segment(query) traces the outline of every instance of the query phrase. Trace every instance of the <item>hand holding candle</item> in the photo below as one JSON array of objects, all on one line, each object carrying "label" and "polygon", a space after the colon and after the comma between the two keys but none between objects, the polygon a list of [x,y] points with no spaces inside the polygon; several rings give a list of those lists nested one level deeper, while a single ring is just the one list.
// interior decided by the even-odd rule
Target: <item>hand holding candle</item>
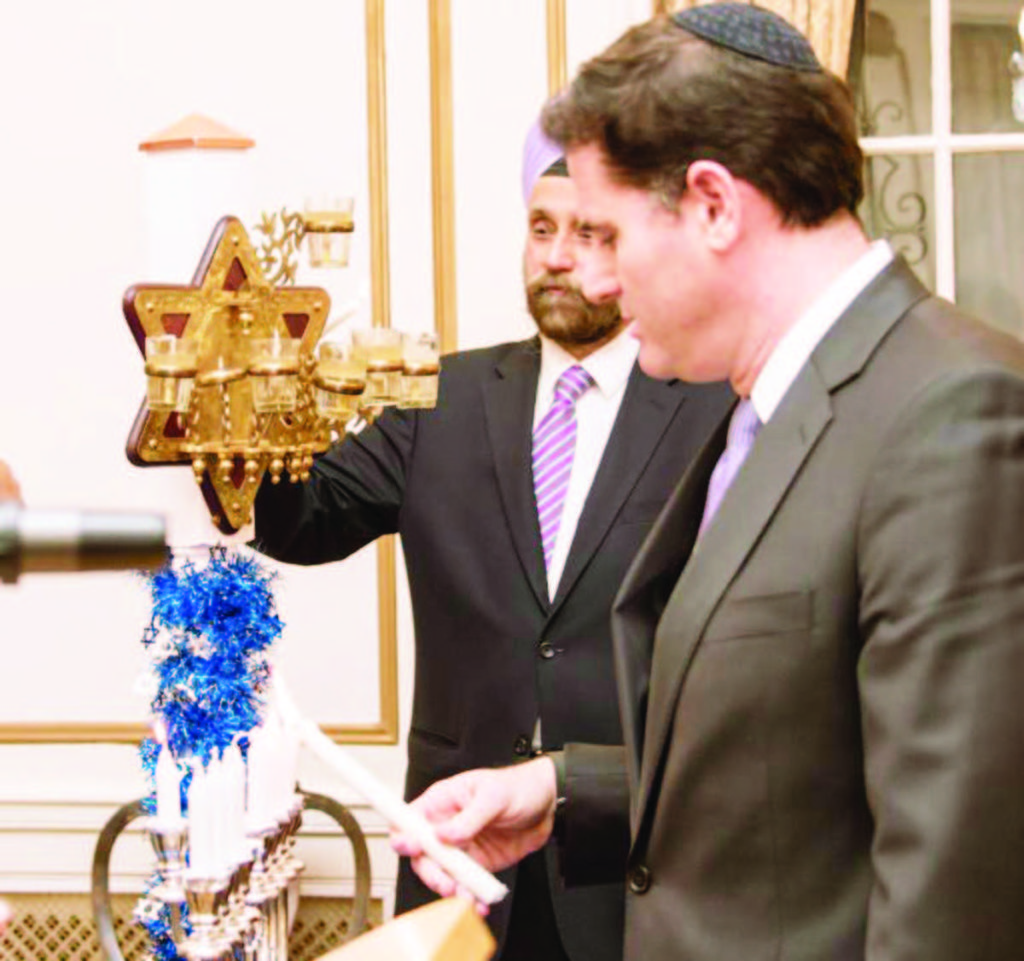
[{"label": "hand holding candle", "polygon": [[274,689],[277,703],[287,728],[297,735],[300,741],[344,778],[347,784],[369,802],[392,826],[417,839],[424,852],[440,865],[462,887],[483,904],[493,904],[502,900],[508,893],[507,887],[464,852],[440,841],[430,823],[366,769],[348,752],[339,747],[312,722],[301,716],[279,672],[274,673]]}]

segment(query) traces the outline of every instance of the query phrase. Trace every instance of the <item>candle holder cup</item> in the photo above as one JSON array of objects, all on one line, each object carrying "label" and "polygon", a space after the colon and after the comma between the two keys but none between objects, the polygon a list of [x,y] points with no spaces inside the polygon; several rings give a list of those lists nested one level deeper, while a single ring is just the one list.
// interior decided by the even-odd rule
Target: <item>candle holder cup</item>
[{"label": "candle holder cup", "polygon": [[223,914],[228,902],[229,879],[222,877],[207,877],[190,875],[187,871],[184,876],[185,900],[188,907],[192,931],[181,946],[181,953],[192,961],[218,961],[231,957],[233,953],[233,942],[225,935],[222,922]]},{"label": "candle holder cup", "polygon": [[145,829],[157,857],[162,882],[150,892],[154,898],[168,904],[179,904],[187,900],[183,880],[188,844],[188,832],[187,823],[183,818],[170,822],[162,822],[152,817],[146,820]]}]

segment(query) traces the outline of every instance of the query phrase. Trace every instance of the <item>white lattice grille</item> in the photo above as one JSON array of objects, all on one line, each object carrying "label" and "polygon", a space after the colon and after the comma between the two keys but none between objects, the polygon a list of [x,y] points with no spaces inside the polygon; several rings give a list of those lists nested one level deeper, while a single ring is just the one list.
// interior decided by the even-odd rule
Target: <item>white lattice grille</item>
[{"label": "white lattice grille", "polygon": [[[4,895],[15,910],[15,919],[0,943],[0,961],[106,961],[96,936],[88,895]],[[349,899],[321,898],[302,898],[292,930],[289,949],[289,961],[311,961],[343,943],[347,936],[352,905]],[[148,956],[148,939],[144,930],[131,919],[136,899],[128,894],[112,897],[114,924],[125,961],[144,961]],[[372,900],[369,908],[370,926],[378,926],[382,920],[382,901]]]}]

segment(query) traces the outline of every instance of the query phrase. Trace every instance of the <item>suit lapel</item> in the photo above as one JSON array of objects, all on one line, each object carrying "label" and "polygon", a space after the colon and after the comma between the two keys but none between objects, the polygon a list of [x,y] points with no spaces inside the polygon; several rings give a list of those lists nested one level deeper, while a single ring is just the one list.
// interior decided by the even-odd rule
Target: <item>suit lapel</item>
[{"label": "suit lapel", "polygon": [[760,433],[752,451],[725,496],[714,522],[709,526],[679,578],[666,607],[666,612],[655,634],[638,810],[643,811],[671,724],[676,699],[707,622],[734,577],[769,522],[817,440],[832,417],[828,395],[816,375],[808,377],[806,371],[790,390],[792,402],[782,407]]},{"label": "suit lapel", "polygon": [[618,691],[631,785],[631,797],[636,801],[647,711],[655,632],[667,601],[691,552],[696,535],[710,475],[724,447],[729,417],[726,416],[687,470],[627,572],[613,606],[612,629]]},{"label": "suit lapel", "polygon": [[[483,386],[484,410],[500,493],[510,536],[526,577],[541,607],[546,610],[549,605],[545,570],[532,481],[532,427],[540,360],[539,341],[533,340],[524,343],[504,358],[495,368],[494,377]],[[468,490],[463,496],[474,496]]]},{"label": "suit lapel", "polygon": [[552,616],[565,600],[603,540],[626,500],[640,478],[664,433],[686,397],[686,385],[658,382],[644,376],[635,363],[628,382],[619,411],[581,515],[552,606]]},{"label": "suit lapel", "polygon": [[[853,303],[818,346],[762,432],[728,492],[717,515],[678,578],[655,634],[646,717],[642,735],[642,759],[635,815],[642,818],[656,793],[656,784],[671,727],[677,699],[709,618],[749,556],[832,417],[831,392],[859,374],[888,332],[913,304],[928,295],[905,263],[897,258]],[[692,531],[704,503],[690,490],[674,500],[666,515],[690,512],[690,516],[664,517],[664,529],[682,526]],[[656,565],[665,561],[653,544],[649,570],[642,570],[637,559],[635,580],[639,585],[657,575]]]}]

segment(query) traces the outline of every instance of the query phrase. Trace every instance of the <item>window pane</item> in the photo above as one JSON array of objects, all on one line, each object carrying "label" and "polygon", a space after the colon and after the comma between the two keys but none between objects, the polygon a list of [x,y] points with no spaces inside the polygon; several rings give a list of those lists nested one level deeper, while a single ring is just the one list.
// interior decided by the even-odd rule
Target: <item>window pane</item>
[{"label": "window pane", "polygon": [[860,0],[851,56],[850,78],[856,94],[862,136],[885,136],[929,133],[931,129],[931,97],[930,0]]},{"label": "window pane", "polygon": [[1024,125],[1013,116],[1013,71],[1024,74],[1024,69],[1018,70],[1011,61],[1020,44],[1017,32],[1017,18],[1020,12],[1019,2],[986,4],[980,9],[976,0],[960,0],[952,6],[951,58],[953,130],[957,132],[998,132],[1024,129]]},{"label": "window pane", "polygon": [[894,249],[905,258],[925,285],[931,289],[935,287],[933,197],[933,165],[930,157],[914,155],[881,155],[867,158],[865,172],[866,197],[859,212],[870,237],[889,239]]},{"label": "window pane", "polygon": [[1024,196],[1024,153],[999,153],[993,154],[962,155],[954,158],[956,273],[957,302],[966,310],[995,325],[1019,335],[1024,334],[1024,225],[1020,216],[1021,207],[1017,198]]}]

